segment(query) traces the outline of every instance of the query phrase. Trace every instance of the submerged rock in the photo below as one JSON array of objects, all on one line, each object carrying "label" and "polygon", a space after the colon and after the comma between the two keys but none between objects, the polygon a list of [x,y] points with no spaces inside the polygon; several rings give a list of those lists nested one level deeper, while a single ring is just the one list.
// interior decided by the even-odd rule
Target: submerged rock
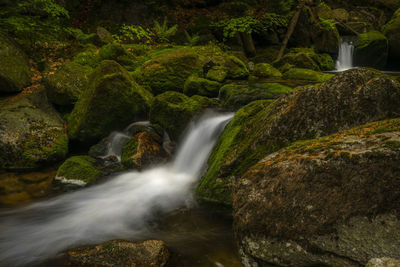
[{"label": "submerged rock", "polygon": [[233,192],[233,209],[235,232],[239,240],[240,248],[246,259],[261,264],[275,264],[281,266],[300,266],[320,264],[331,266],[354,266],[365,265],[371,258],[384,256],[396,258],[400,258],[400,221],[398,215],[400,211],[400,167],[398,163],[400,159],[400,119],[391,119],[372,123],[319,139],[296,142],[285,148],[262,159],[237,180]]},{"label": "submerged rock", "polygon": [[31,95],[23,97],[15,101],[0,108],[0,168],[10,170],[30,170],[39,168],[64,159],[68,151],[68,138],[64,128],[64,122],[58,114],[48,103],[45,91],[43,90]]},{"label": "submerged rock", "polygon": [[87,89],[88,85],[89,75],[93,69],[89,67],[81,65],[77,63],[73,62],[66,63],[58,70],[52,75],[45,78],[45,82],[47,94],[49,101],[57,105],[64,106],[69,106],[74,105],[77,101],[82,92]]},{"label": "submerged rock", "polygon": [[138,85],[131,77],[127,71],[114,61],[103,61],[94,71],[90,78],[88,90],[84,91],[74,108],[68,119],[68,133],[72,139],[85,143],[93,143],[99,140],[105,134],[125,126],[136,119],[147,117],[147,113],[151,102],[153,98],[152,94]]},{"label": "submerged rock", "polygon": [[25,87],[30,84],[32,75],[30,69],[29,63],[27,58],[23,51],[9,38],[4,34],[0,32],[0,93],[8,93],[21,91]]},{"label": "submerged rock", "polygon": [[155,97],[150,110],[150,121],[154,124],[158,124],[163,127],[171,138],[174,141],[178,140],[186,127],[193,117],[202,111],[207,108],[216,107],[219,103],[216,101],[205,97],[197,96],[189,97],[181,93],[169,91]]},{"label": "submerged rock", "polygon": [[90,267],[96,266],[99,267],[115,267],[119,266],[134,267],[161,267],[166,265],[170,256],[170,254],[166,245],[163,241],[151,240],[140,242],[132,242],[120,240],[116,240],[114,241],[110,241],[93,247],[76,249],[68,251],[66,254],[71,266]]},{"label": "submerged rock", "polygon": [[197,196],[203,199],[230,204],[230,185],[232,181],[239,177],[254,164],[269,154],[274,152],[296,140],[309,139],[327,135],[373,121],[399,116],[400,112],[400,87],[399,83],[376,71],[361,68],[341,73],[323,84],[298,88],[292,92],[280,98],[270,105],[263,101],[253,102],[239,110],[222,135],[213,151],[209,161],[209,168],[197,187]]},{"label": "submerged rock", "polygon": [[135,135],[126,143],[122,149],[121,163],[127,168],[132,168],[136,169],[141,170],[150,166],[160,164],[165,162],[168,160],[170,155],[164,149],[161,143],[156,141],[162,139],[158,136],[153,136],[147,132],[140,132]]}]

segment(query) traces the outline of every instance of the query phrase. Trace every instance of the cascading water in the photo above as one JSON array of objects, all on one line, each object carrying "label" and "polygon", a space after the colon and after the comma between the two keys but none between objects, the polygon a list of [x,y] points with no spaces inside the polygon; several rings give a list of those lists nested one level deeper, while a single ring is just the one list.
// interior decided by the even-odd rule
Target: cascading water
[{"label": "cascading water", "polygon": [[353,60],[354,46],[352,42],[348,40],[341,38],[341,43],[339,49],[338,58],[336,62],[336,70],[339,71],[344,71],[353,68]]},{"label": "cascading water", "polygon": [[156,212],[169,212],[185,204],[189,206],[192,202],[192,190],[202,171],[209,155],[220,133],[233,116],[232,114],[225,114],[202,119],[191,127],[174,161],[170,164],[140,172],[133,171],[118,175],[106,183],[58,197],[54,199],[31,205],[25,208],[1,214],[3,218],[0,224],[0,266],[19,266],[38,262],[68,248],[79,245],[101,242],[112,239],[131,237],[146,231],[146,225]]}]

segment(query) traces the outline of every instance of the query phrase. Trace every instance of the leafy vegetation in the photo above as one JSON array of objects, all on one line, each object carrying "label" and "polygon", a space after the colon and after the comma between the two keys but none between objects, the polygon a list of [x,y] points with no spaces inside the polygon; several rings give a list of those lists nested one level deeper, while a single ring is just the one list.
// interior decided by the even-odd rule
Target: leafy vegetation
[{"label": "leafy vegetation", "polygon": [[191,35],[185,30],[184,32],[187,40],[187,44],[190,46],[194,46],[195,45],[199,42],[200,36],[196,34]]},{"label": "leafy vegetation", "polygon": [[153,30],[157,41],[161,43],[164,43],[169,42],[169,38],[175,35],[178,29],[178,25],[176,24],[170,27],[168,27],[166,18],[161,25],[158,21],[155,20]]},{"label": "leafy vegetation", "polygon": [[150,43],[154,35],[150,30],[141,26],[137,25],[124,25],[126,24],[122,25],[119,31],[119,34],[114,34],[113,37],[117,42],[122,43]]}]

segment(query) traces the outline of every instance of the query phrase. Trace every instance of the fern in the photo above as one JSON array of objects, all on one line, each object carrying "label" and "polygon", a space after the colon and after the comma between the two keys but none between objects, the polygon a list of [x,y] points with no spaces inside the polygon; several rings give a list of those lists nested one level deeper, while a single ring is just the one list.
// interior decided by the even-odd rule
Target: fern
[{"label": "fern", "polygon": [[176,24],[170,27],[168,27],[166,18],[161,25],[158,21],[155,20],[153,30],[155,34],[158,41],[158,42],[163,43],[169,42],[170,41],[169,38],[173,36],[177,32],[178,28],[178,25]]},{"label": "fern", "polygon": [[113,37],[117,42],[122,43],[138,43],[136,42],[144,43],[148,43],[152,40],[153,34],[150,30],[137,25],[125,25],[124,23],[120,29],[118,34],[113,35]]},{"label": "fern", "polygon": [[197,44],[200,38],[200,36],[196,34],[194,34],[191,36],[186,30],[184,32],[187,40],[187,44],[190,46],[193,46]]}]

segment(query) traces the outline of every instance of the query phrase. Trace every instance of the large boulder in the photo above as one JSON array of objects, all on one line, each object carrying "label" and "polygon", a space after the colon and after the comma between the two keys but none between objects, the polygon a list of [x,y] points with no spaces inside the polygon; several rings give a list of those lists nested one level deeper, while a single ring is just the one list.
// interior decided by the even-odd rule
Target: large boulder
[{"label": "large boulder", "polygon": [[297,142],[284,149],[265,157],[238,179],[233,189],[233,208],[235,235],[238,239],[244,262],[258,263],[262,266],[269,264],[280,266],[312,266],[316,265],[339,266],[356,266],[365,265],[371,258],[382,257],[400,258],[400,190],[400,167],[398,163],[400,159],[400,119],[390,119],[368,124],[329,136],[317,139]]},{"label": "large boulder", "polygon": [[274,66],[279,68],[287,64],[293,65],[294,67],[301,68],[311,69],[312,70],[319,71],[334,70],[334,64],[333,60],[330,55],[326,54],[317,54],[313,49],[305,48],[294,48],[289,51],[289,53],[285,54],[280,61],[274,63]]},{"label": "large boulder", "polygon": [[9,38],[7,36],[0,32],[0,93],[9,93],[21,91],[25,87],[30,84],[32,75],[30,71],[29,63],[27,58],[23,51]]},{"label": "large boulder", "polygon": [[400,7],[394,14],[391,20],[385,25],[382,27],[383,32],[388,39],[389,43],[389,58],[395,62],[400,60]]},{"label": "large boulder", "polygon": [[223,107],[235,110],[252,102],[256,100],[268,99],[273,100],[277,99],[281,95],[290,92],[292,88],[276,83],[255,83],[239,84],[234,83],[223,86],[220,90],[219,98]]},{"label": "large boulder", "polygon": [[355,66],[365,66],[382,69],[386,66],[387,61],[388,57],[388,40],[383,34],[378,31],[372,31],[365,33],[358,35],[358,43],[355,48],[354,55],[354,62]]},{"label": "large boulder", "polygon": [[235,79],[248,77],[249,72],[245,64],[239,59],[234,56],[225,54],[222,50],[214,46],[205,46],[203,47],[179,48],[172,49],[160,54],[145,62],[140,71],[144,85],[148,88],[155,94],[160,94],[167,91],[175,91],[182,92],[187,78],[193,74],[196,74],[200,77],[207,76],[207,72],[215,66],[221,66],[226,73],[224,78],[211,78],[216,75],[210,75],[210,79],[217,80],[227,78]]},{"label": "large boulder", "polygon": [[218,101],[198,96],[189,97],[181,93],[172,91],[168,91],[155,97],[150,110],[150,119],[151,123],[161,125],[166,131],[172,140],[177,141],[192,118],[197,115],[206,108],[217,107]]},{"label": "large boulder", "polygon": [[[354,127],[369,122],[397,116],[400,114],[400,84],[377,71],[361,68],[341,73],[323,84],[298,88],[292,92],[280,98],[270,105],[263,102],[252,103],[238,111],[234,118],[226,128],[213,151],[209,161],[209,168],[199,184],[197,195],[203,199],[230,204],[229,192],[231,181],[240,176],[254,164],[267,155],[274,152],[296,140],[316,138]],[[223,196],[218,192],[224,191]]]},{"label": "large boulder", "polygon": [[93,69],[88,66],[84,66],[74,62],[66,63],[58,70],[52,75],[47,76],[45,79],[45,84],[49,101],[56,105],[65,106],[70,106],[75,104],[81,94],[88,86],[89,75]]},{"label": "large boulder", "polygon": [[99,245],[86,248],[80,248],[68,251],[66,254],[68,262],[73,266],[89,267],[94,266],[110,266],[108,267],[124,266],[141,267],[139,266],[154,267],[161,267],[166,265],[170,256],[169,250],[163,241],[155,240],[149,240],[141,242],[132,242],[121,240],[115,240],[113,241],[109,241]]},{"label": "large boulder", "polygon": [[140,86],[134,81],[126,70],[114,61],[103,61],[94,71],[90,77],[89,86],[82,94],[74,108],[68,119],[68,133],[72,139],[85,143],[93,143],[99,140],[103,136],[116,129],[126,126],[135,119],[146,118],[148,110],[153,98],[152,94]]},{"label": "large boulder", "polygon": [[184,91],[183,89],[184,94],[188,96],[199,95],[209,97],[217,97],[220,89],[221,85],[219,82],[206,79],[197,77],[198,76],[190,76],[187,80],[184,85]]},{"label": "large boulder", "polygon": [[278,78],[282,77],[282,73],[271,65],[267,63],[259,63],[254,66],[253,76],[254,75],[261,78],[272,78],[270,77]]},{"label": "large boulder", "polygon": [[21,98],[0,108],[0,168],[11,170],[30,170],[39,168],[58,161],[64,159],[68,151],[68,138],[65,131],[64,122],[58,114],[48,103],[45,91],[42,90],[38,92]]}]

